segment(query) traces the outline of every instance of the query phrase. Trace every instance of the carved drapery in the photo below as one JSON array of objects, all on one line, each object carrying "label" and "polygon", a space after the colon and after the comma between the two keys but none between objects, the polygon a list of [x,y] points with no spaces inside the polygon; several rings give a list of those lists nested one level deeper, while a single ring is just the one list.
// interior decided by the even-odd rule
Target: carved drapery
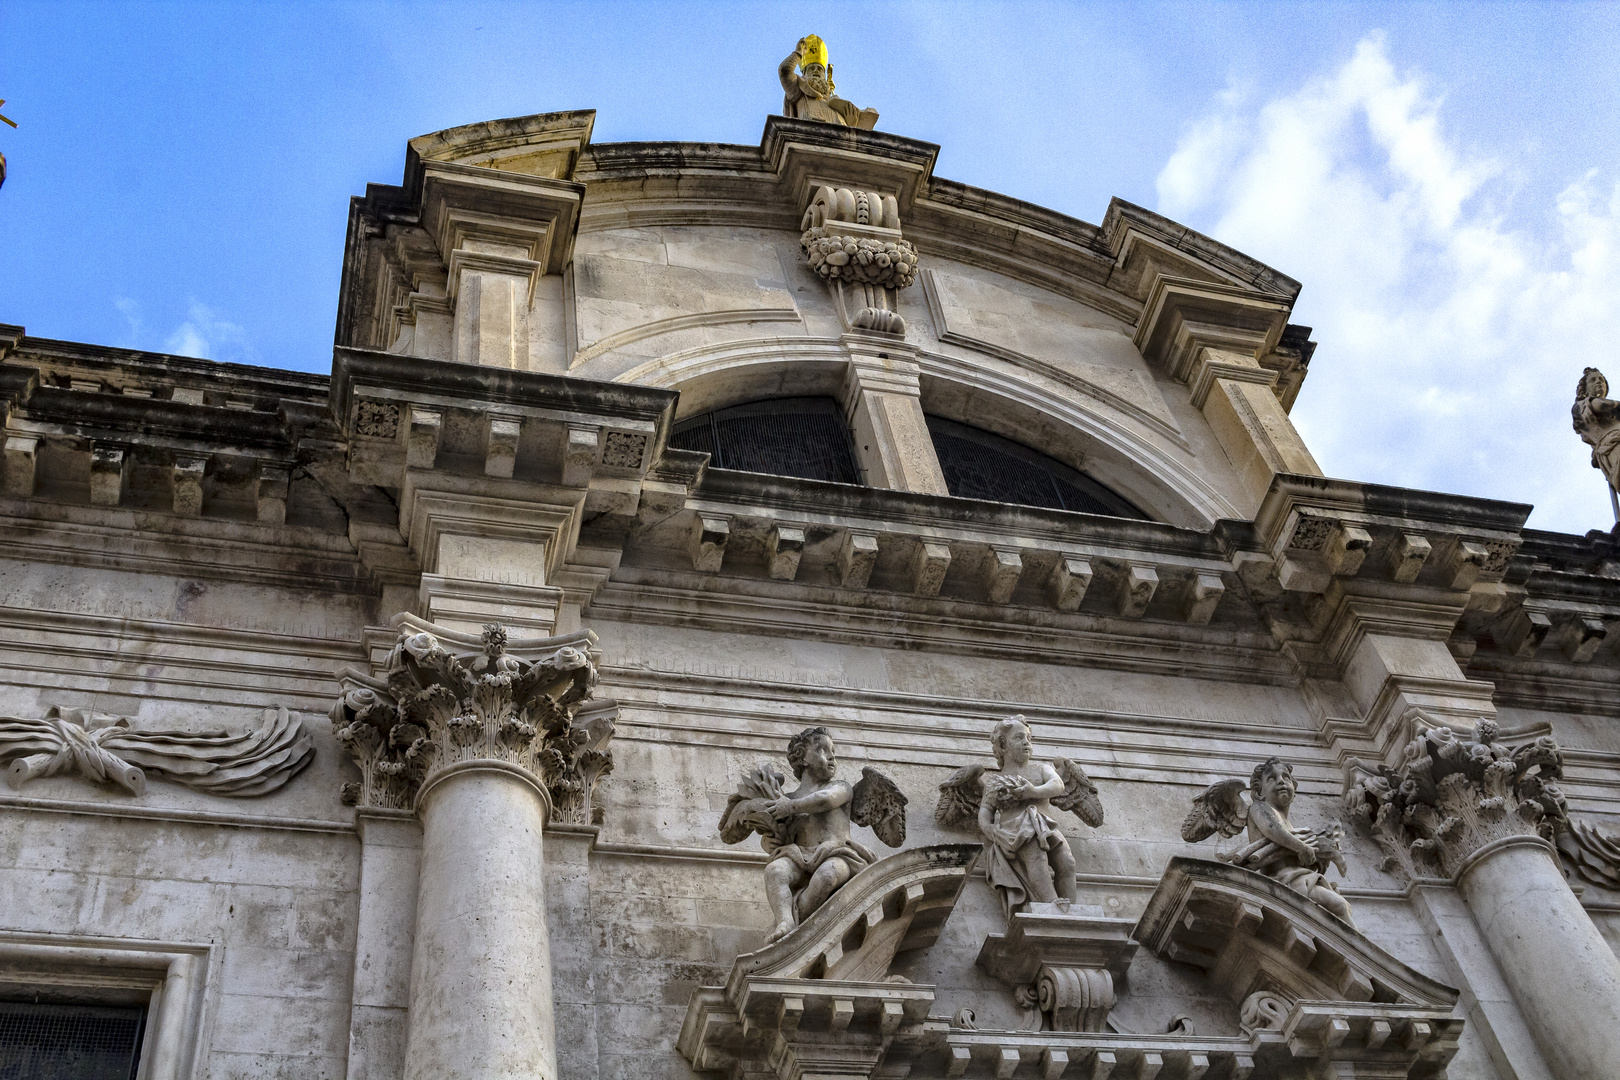
[{"label": "carved drapery", "polygon": [[362,780],[344,786],[344,802],[357,806],[411,809],[423,787],[444,771],[465,762],[494,761],[512,766],[535,779],[549,793],[553,821],[591,823],[595,783],[613,768],[607,745],[613,732],[614,703],[589,701],[597,679],[590,632],[512,644],[504,627],[491,623],[477,640],[404,615],[396,620],[401,635],[375,677],[350,667],[340,676],[344,691],[330,712],[337,738],[361,768]]},{"label": "carved drapery", "polygon": [[52,708],[40,719],[0,717],[0,762],[8,762],[7,781],[14,790],[33,778],[72,772],[99,783],[114,783],[137,795],[144,795],[147,774],[215,795],[244,798],[277,790],[309,764],[315,754],[313,739],[302,730],[301,720],[284,708],[265,709],[259,729],[236,735],[223,731],[139,730],[126,718],[99,717],[87,710]]},{"label": "carved drapery", "polygon": [[1510,748],[1498,742],[1496,723],[1482,718],[1471,736],[1440,726],[1420,731],[1406,746],[1398,767],[1380,766],[1376,772],[1359,765],[1346,791],[1346,809],[1367,829],[1385,852],[1383,870],[1402,870],[1410,877],[1455,876],[1483,847],[1515,837],[1540,837],[1551,842],[1568,820],[1564,798],[1556,783],[1562,776],[1562,754],[1550,735]]}]

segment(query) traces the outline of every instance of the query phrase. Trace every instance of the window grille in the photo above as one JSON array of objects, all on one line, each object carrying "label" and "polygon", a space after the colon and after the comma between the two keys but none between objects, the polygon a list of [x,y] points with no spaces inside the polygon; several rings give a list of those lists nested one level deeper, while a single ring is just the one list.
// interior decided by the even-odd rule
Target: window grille
[{"label": "window grille", "polygon": [[930,415],[926,420],[948,489],[952,496],[1126,518],[1146,519],[1146,515],[1124,498],[1093,479],[1037,451],[994,434]]},{"label": "window grille", "polygon": [[838,403],[830,397],[770,399],[703,414],[677,423],[669,443],[675,448],[708,452],[714,467],[850,484],[861,482],[848,427]]},{"label": "window grille", "polygon": [[0,1080],[133,1080],[137,1068],[146,1010],[144,1006],[102,1006],[0,1001]]}]

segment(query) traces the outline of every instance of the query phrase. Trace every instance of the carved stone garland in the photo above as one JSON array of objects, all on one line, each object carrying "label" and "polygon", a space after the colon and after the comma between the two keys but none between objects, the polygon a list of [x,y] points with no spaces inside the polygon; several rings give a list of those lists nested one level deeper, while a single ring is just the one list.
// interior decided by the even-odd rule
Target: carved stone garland
[{"label": "carved stone garland", "polygon": [[1556,783],[1562,776],[1562,753],[1554,740],[1546,735],[1511,749],[1497,742],[1497,724],[1482,718],[1471,739],[1443,726],[1420,731],[1406,746],[1399,767],[1380,766],[1376,774],[1361,765],[1346,792],[1346,809],[1367,829],[1385,852],[1382,870],[1400,869],[1410,877],[1454,876],[1472,855],[1494,842],[1520,836],[1538,836],[1549,841],[1567,824],[1566,802]]},{"label": "carved stone garland", "polygon": [[411,809],[423,784],[436,773],[463,761],[494,760],[510,763],[538,777],[551,797],[553,821],[592,824],[594,784],[613,767],[606,745],[613,732],[613,702],[588,702],[597,678],[589,632],[525,644],[528,658],[507,653],[508,633],[500,624],[485,625],[478,650],[471,649],[472,639],[402,615],[399,639],[376,678],[350,667],[340,677],[345,690],[330,712],[337,738],[361,769],[362,781],[344,785],[343,801],[356,806]]},{"label": "carved stone garland", "polygon": [[801,244],[811,268],[830,286],[845,323],[849,328],[904,335],[906,325],[896,309],[895,292],[914,283],[919,259],[913,245],[902,237],[897,202],[895,196],[824,185],[817,190],[801,221]]}]

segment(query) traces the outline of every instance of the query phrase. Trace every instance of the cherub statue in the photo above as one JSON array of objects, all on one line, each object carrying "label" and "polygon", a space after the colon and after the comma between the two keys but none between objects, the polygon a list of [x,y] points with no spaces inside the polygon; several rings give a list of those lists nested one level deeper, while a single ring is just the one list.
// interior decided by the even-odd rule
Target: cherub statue
[{"label": "cherub statue", "polygon": [[1577,394],[1572,410],[1573,428],[1592,449],[1592,467],[1602,470],[1612,490],[1620,491],[1620,414],[1620,402],[1608,398],[1609,389],[1606,379],[1598,369],[1587,367],[1577,385]]},{"label": "cherub statue", "polygon": [[789,741],[787,757],[799,787],[784,794],[784,778],[765,763],[752,769],[729,800],[720,822],[721,839],[732,845],[758,831],[762,846],[772,857],[765,869],[767,895],[776,923],[767,940],[773,942],[792,931],[861,869],[877,860],[877,855],[850,837],[851,823],[870,827],[884,843],[893,848],[905,843],[905,796],[889,778],[867,766],[860,781],[852,786],[836,778],[836,752],[828,729],[818,726],[802,730]]},{"label": "cherub statue", "polygon": [[779,66],[779,77],[785,92],[783,114],[792,117],[871,130],[880,116],[874,108],[859,109],[849,102],[836,96],[825,42],[815,34],[800,39],[793,52]]},{"label": "cherub statue", "polygon": [[[1293,827],[1286,814],[1298,791],[1291,766],[1275,756],[1256,766],[1247,785],[1240,778],[1216,782],[1195,798],[1193,808],[1182,824],[1182,838],[1189,843],[1199,842],[1218,832],[1222,838],[1230,838],[1246,828],[1248,843],[1234,851],[1216,853],[1218,859],[1270,876],[1352,925],[1349,903],[1325,877],[1329,865],[1336,866],[1343,877],[1347,868],[1338,844],[1344,831],[1337,823],[1324,831]],[[1246,787],[1251,793],[1250,801],[1242,798]]]},{"label": "cherub statue", "polygon": [[1031,732],[1023,716],[1017,715],[997,723],[990,736],[997,769],[975,764],[959,769],[941,786],[935,821],[948,828],[973,821],[987,841],[989,882],[1001,892],[1009,916],[1027,902],[1056,903],[1065,910],[1075,899],[1075,859],[1068,841],[1053,816],[1052,806],[1073,812],[1086,824],[1096,828],[1104,822],[1104,811],[1095,787],[1080,768],[1061,756],[1051,764],[1035,761]]}]

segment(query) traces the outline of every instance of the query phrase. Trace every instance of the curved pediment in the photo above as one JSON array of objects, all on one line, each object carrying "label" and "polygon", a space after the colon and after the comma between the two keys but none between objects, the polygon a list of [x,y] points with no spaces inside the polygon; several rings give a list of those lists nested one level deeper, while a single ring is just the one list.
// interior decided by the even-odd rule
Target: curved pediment
[{"label": "curved pediment", "polygon": [[1242,1003],[1255,993],[1268,992],[1290,1000],[1368,1002],[1442,1009],[1454,1007],[1460,992],[1412,969],[1323,908],[1269,877],[1229,864],[1179,857],[1172,859],[1132,936],[1154,954],[1201,968],[1234,1003]]},{"label": "curved pediment", "polygon": [[879,981],[885,978],[895,954],[932,945],[952,908],[983,845],[959,844],[919,847],[884,858],[861,871],[792,933],[756,952],[739,956],[727,984],[728,992],[738,989],[747,978],[771,978]]}]

